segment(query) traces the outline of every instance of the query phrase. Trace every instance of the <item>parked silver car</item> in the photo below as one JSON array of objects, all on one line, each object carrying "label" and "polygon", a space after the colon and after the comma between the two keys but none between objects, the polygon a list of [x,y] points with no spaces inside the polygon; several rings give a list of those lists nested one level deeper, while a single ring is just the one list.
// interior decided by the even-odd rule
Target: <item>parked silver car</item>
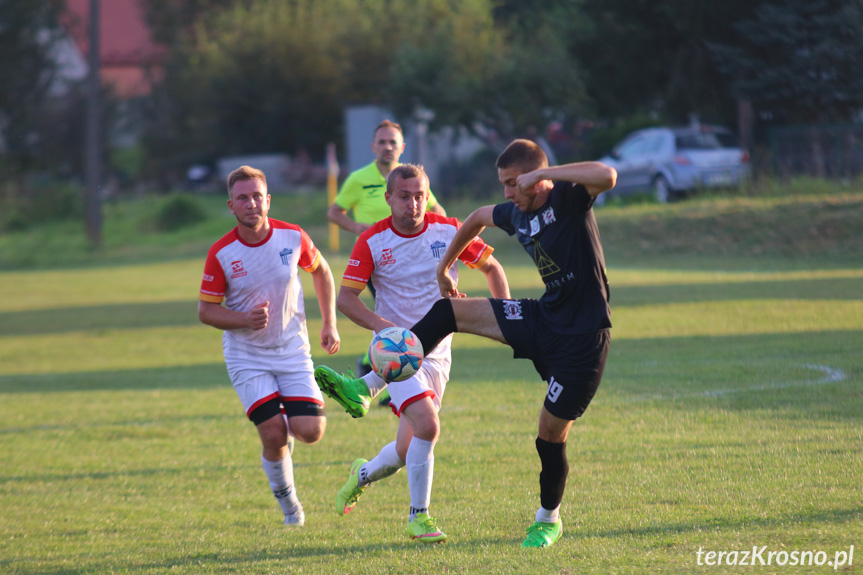
[{"label": "parked silver car", "polygon": [[641,191],[652,193],[658,201],[663,203],[676,199],[685,193],[696,189],[735,186],[748,177],[750,172],[749,153],[738,145],[732,132],[726,128],[703,125],[693,127],[660,127],[643,129],[630,134],[616,146],[610,154],[599,160],[617,169],[618,178],[616,187],[608,193],[612,195],[623,195]]}]

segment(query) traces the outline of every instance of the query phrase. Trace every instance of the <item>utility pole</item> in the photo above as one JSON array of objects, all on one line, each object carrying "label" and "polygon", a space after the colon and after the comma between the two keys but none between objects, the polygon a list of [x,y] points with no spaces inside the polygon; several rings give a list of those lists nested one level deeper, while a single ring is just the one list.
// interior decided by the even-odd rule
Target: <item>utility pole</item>
[{"label": "utility pole", "polygon": [[86,175],[85,204],[86,232],[92,248],[101,245],[102,233],[101,182],[102,162],[101,119],[100,42],[100,0],[90,0],[89,51],[89,71],[87,97],[87,115],[85,149],[85,169]]}]

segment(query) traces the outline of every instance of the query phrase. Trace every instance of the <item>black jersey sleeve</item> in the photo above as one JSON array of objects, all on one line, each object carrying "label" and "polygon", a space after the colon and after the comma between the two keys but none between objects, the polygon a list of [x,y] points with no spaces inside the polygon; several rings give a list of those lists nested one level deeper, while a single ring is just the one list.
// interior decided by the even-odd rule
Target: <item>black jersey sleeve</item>
[{"label": "black jersey sleeve", "polygon": [[510,235],[515,234],[516,229],[513,220],[513,212],[515,205],[511,202],[505,202],[507,203],[496,204],[493,210],[493,222],[495,226],[501,229]]}]

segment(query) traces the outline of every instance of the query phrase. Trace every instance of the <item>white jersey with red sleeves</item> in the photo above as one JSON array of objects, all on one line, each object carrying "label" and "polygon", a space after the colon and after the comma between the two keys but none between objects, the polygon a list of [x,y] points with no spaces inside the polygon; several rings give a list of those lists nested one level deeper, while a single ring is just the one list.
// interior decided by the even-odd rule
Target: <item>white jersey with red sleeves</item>
[{"label": "white jersey with red sleeves", "polygon": [[[426,212],[424,229],[414,236],[405,236],[397,232],[392,225],[392,216],[380,221],[360,235],[355,245],[341,282],[342,286],[363,289],[371,278],[376,291],[375,302],[375,313],[399,326],[410,327],[423,317],[435,302],[441,298],[436,275],[437,266],[461,224],[457,219]],[[493,249],[477,236],[460,255],[458,259],[471,268],[479,268],[485,264]],[[428,356],[448,357],[451,334]],[[453,264],[452,277],[457,280],[457,264]]]},{"label": "white jersey with red sleeves", "polygon": [[212,303],[223,303],[230,310],[247,311],[269,300],[269,321],[267,327],[261,330],[239,329],[224,331],[224,338],[260,347],[282,347],[297,337],[302,337],[308,345],[302,286],[298,274],[298,267],[312,273],[320,263],[320,253],[305,231],[296,225],[269,218],[270,233],[260,244],[251,245],[240,239],[236,228],[217,241],[209,250],[205,265],[199,300]]}]

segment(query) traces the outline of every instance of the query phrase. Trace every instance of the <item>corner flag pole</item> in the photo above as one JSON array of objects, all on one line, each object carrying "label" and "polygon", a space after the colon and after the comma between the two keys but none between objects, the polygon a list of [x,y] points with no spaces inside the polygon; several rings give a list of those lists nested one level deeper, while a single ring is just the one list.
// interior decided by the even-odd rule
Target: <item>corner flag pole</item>
[{"label": "corner flag pole", "polygon": [[[326,151],[328,170],[327,186],[328,190],[328,207],[334,203],[337,194],[338,176],[339,168],[336,156],[336,148],[334,143],[328,143]],[[329,223],[329,241],[331,251],[338,252],[339,248],[339,229],[338,225],[334,223]]]}]

